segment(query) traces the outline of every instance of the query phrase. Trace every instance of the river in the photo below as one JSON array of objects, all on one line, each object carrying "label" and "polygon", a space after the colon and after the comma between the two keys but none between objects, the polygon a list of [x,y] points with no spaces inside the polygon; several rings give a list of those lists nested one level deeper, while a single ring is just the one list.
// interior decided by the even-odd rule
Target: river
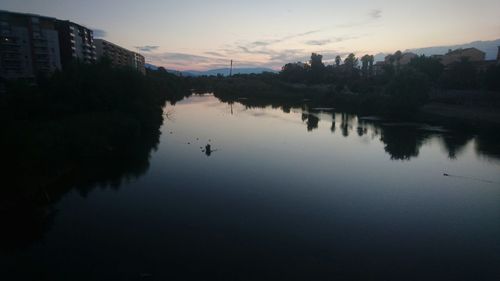
[{"label": "river", "polygon": [[73,188],[49,207],[50,216],[36,230],[36,237],[0,253],[2,280],[152,280],[492,280],[500,280],[500,161],[498,143],[472,133],[458,132],[454,129],[421,123],[400,123],[371,116],[357,116],[326,108],[248,107],[242,103],[224,104],[210,94],[191,97],[165,107],[165,118],[158,144],[145,157],[147,163],[140,173],[130,173],[83,188]]}]

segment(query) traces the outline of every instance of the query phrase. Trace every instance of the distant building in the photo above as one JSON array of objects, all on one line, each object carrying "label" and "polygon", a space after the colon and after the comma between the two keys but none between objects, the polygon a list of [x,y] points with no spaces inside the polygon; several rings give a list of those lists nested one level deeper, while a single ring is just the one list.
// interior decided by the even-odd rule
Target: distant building
[{"label": "distant building", "polygon": [[385,64],[389,64],[387,65],[394,64],[394,65],[398,64],[402,66],[409,64],[413,59],[418,57],[419,56],[413,53],[409,52],[407,53],[402,53],[400,58],[397,61],[394,55],[389,55],[385,57]]},{"label": "distant building", "polygon": [[465,49],[459,49],[451,51],[451,50],[446,54],[442,57],[441,62],[443,65],[447,66],[456,62],[460,62],[461,60],[466,59],[471,62],[475,63],[476,62],[480,62],[484,61],[486,56],[485,52],[483,52],[475,48],[469,48]]},{"label": "distant building", "polygon": [[500,46],[498,46],[497,61],[498,64],[500,64]]},{"label": "distant building", "polygon": [[61,61],[59,43],[59,36],[56,27],[57,19],[33,14],[28,14],[0,11],[0,77],[4,79],[33,78],[39,73],[51,73],[61,68]]},{"label": "distant building", "polygon": [[57,21],[56,27],[58,31],[60,40],[59,42],[61,54],[61,61],[63,66],[65,66],[72,62],[77,60],[86,63],[92,63],[96,61],[96,49],[93,37],[93,31],[81,25],[68,21]]},{"label": "distant building", "polygon": [[408,53],[404,53],[399,61],[400,65],[408,65],[413,59],[418,57],[418,55],[410,52]]},{"label": "distant building", "polygon": [[146,73],[145,64],[145,57],[140,54],[133,52],[132,59],[132,66],[139,71],[144,74]]},{"label": "distant building", "polygon": [[128,50],[122,47],[108,41],[101,39],[95,39],[97,57],[101,58],[105,57],[111,60],[112,64],[116,66],[129,66],[134,68],[144,74],[145,72],[145,60],[143,56],[137,53]]}]

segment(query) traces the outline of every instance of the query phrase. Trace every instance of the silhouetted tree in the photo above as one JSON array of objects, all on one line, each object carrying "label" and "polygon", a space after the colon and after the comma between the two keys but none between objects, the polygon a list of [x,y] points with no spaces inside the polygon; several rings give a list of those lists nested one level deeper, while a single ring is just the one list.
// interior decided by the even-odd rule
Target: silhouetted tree
[{"label": "silhouetted tree", "polygon": [[358,67],[358,60],[354,54],[352,53],[348,55],[344,61],[344,65],[345,64],[347,68],[354,68]]},{"label": "silhouetted tree", "polygon": [[427,101],[430,88],[430,84],[427,76],[412,68],[408,67],[403,69],[398,73],[397,73],[387,86],[385,92],[390,98],[390,111],[396,113],[409,113],[417,109],[421,105]]},{"label": "silhouetted tree", "polygon": [[443,74],[443,78],[442,83],[445,88],[462,90],[465,89],[473,89],[478,87],[478,73],[475,66],[466,58],[462,58],[461,61],[454,63],[450,65],[448,70]]},{"label": "silhouetted tree", "polygon": [[338,54],[335,59],[335,63],[337,67],[339,67],[341,63],[341,61],[342,61],[340,56]]},{"label": "silhouetted tree", "polygon": [[444,71],[444,67],[438,59],[433,58],[422,55],[411,60],[409,66],[413,68],[426,75],[433,84],[437,83]]},{"label": "silhouetted tree", "polygon": [[323,56],[319,54],[313,53],[312,53],[310,61],[311,73],[311,82],[316,83],[321,82],[323,79],[325,70],[325,66],[323,62],[322,63]]},{"label": "silhouetted tree", "polygon": [[362,64],[361,71],[362,69],[362,74],[365,78],[369,76],[370,61],[371,57],[370,55],[364,55],[361,59]]},{"label": "silhouetted tree", "polygon": [[500,91],[500,65],[496,65],[489,68],[484,74],[483,82],[486,89],[493,91]]},{"label": "silhouetted tree", "polygon": [[288,82],[297,83],[304,82],[307,78],[307,76],[308,66],[302,63],[289,63],[284,66],[283,67],[280,73],[280,75],[281,79]]}]

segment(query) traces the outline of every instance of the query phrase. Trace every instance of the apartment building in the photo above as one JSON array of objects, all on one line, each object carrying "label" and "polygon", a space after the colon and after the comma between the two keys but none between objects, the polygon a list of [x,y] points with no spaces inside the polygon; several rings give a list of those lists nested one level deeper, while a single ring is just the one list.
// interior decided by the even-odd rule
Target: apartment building
[{"label": "apartment building", "polygon": [[68,21],[62,21],[58,20],[56,26],[60,39],[59,43],[61,54],[61,62],[63,66],[65,66],[72,62],[77,60],[86,63],[92,63],[96,61],[97,57],[96,52],[96,48],[93,37],[93,31],[81,25]]},{"label": "apartment building", "polygon": [[498,46],[497,60],[497,64],[500,64],[500,46]]},{"label": "apartment building", "polygon": [[61,61],[59,45],[59,35],[56,29],[57,19],[31,14],[16,13],[4,11],[0,11],[0,78],[5,79],[33,78],[40,73],[51,73],[58,69],[61,69]]},{"label": "apartment building", "polygon": [[460,62],[462,59],[466,59],[471,62],[481,62],[485,61],[486,55],[486,53],[475,48],[465,48],[467,49],[463,49],[451,50],[446,54],[442,57],[441,62],[443,65],[447,66],[456,62]]},{"label": "apartment building", "polygon": [[145,66],[145,57],[140,54],[133,52],[132,59],[132,66],[139,71],[144,74],[146,73]]},{"label": "apartment building", "polygon": [[389,55],[385,57],[385,61],[383,62],[387,65],[391,65],[389,64],[404,66],[404,65],[408,65],[413,59],[418,57],[419,56],[415,54],[410,52],[406,52],[408,53],[400,53],[402,54],[398,57],[397,57],[394,55]]},{"label": "apartment building", "polygon": [[111,60],[112,64],[116,66],[126,66],[133,67],[145,75],[145,60],[143,56],[137,53],[128,50],[122,47],[110,42],[103,39],[95,39],[96,51],[98,59],[99,58],[105,57]]}]

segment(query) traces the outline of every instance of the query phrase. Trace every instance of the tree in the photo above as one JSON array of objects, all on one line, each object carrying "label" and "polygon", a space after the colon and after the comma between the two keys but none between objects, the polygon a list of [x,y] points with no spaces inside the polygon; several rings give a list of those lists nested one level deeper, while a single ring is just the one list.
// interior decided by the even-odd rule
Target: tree
[{"label": "tree", "polygon": [[386,95],[388,95],[390,103],[390,109],[392,113],[407,113],[412,112],[427,101],[430,88],[429,80],[426,75],[412,68],[408,67],[400,70],[391,80],[385,90]]},{"label": "tree", "polygon": [[345,64],[347,68],[352,69],[358,67],[358,59],[356,57],[352,52],[351,54],[349,54],[347,58],[344,60],[344,64]]},{"label": "tree", "polygon": [[449,68],[443,75],[442,83],[445,88],[462,90],[465,89],[472,89],[478,86],[478,74],[475,66],[466,58],[462,58],[462,60],[458,62],[453,63]]},{"label": "tree", "polygon": [[322,63],[323,56],[319,54],[313,53],[312,53],[310,61],[311,71],[311,82],[316,83],[320,82],[323,80],[325,71],[325,66],[323,62]]},{"label": "tree", "polygon": [[369,74],[370,57],[372,57],[369,55],[365,55],[361,58],[362,66],[362,73],[364,77],[368,77],[369,75]]},{"label": "tree", "polygon": [[352,76],[356,73],[355,70],[358,66],[358,60],[354,54],[352,53],[350,54],[349,54],[347,58],[344,59],[345,70],[348,76]]},{"label": "tree", "polygon": [[394,55],[394,59],[396,63],[397,69],[399,69],[400,65],[400,60],[402,59],[403,53],[399,50],[397,51],[396,51]]},{"label": "tree", "polygon": [[374,72],[374,67],[373,69],[374,63],[374,56],[372,55],[369,56],[368,66],[368,70],[369,76],[373,76]]},{"label": "tree", "polygon": [[444,67],[439,60],[431,57],[427,57],[423,55],[410,60],[409,66],[417,70],[426,75],[433,84],[437,83],[444,71]]},{"label": "tree", "polygon": [[484,86],[489,90],[496,91],[500,91],[500,65],[496,65],[489,68],[484,75]]},{"label": "tree", "polygon": [[337,67],[339,67],[341,63],[341,58],[338,54],[335,59],[335,63]]},{"label": "tree", "polygon": [[307,78],[307,69],[305,64],[301,63],[289,63],[284,66],[279,74],[282,80],[293,83],[299,83],[304,82]]},{"label": "tree", "polygon": [[316,53],[312,53],[311,55],[310,64],[312,69],[321,69],[325,67],[325,66],[322,61],[323,57],[322,55]]}]

